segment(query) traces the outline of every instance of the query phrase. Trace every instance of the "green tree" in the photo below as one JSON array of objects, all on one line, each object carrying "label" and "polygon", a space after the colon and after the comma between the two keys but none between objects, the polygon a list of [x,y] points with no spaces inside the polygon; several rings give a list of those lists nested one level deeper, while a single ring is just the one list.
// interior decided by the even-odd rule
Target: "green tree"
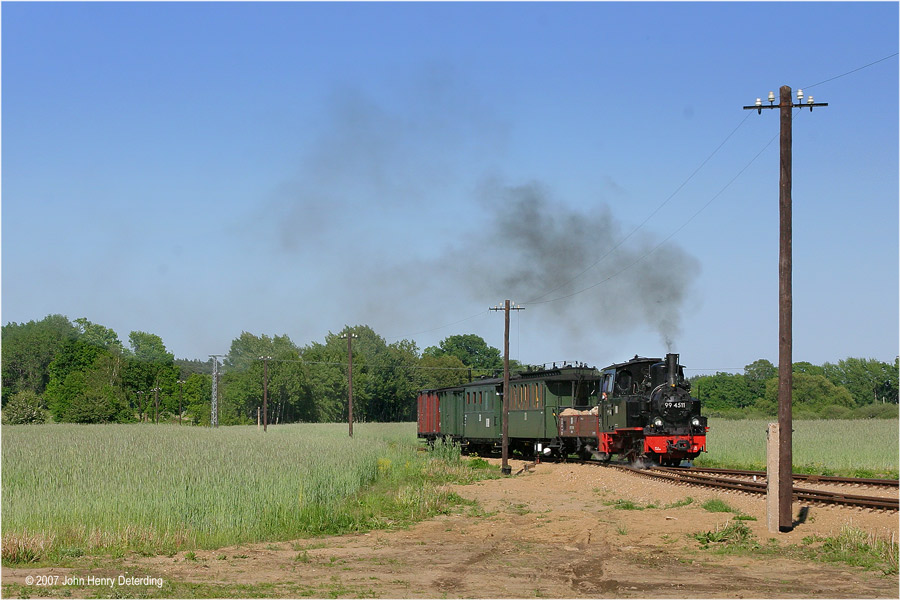
[{"label": "green tree", "polygon": [[419,361],[419,389],[435,389],[460,385],[468,381],[467,367],[455,356],[450,355],[438,356],[424,355]]},{"label": "green tree", "polygon": [[744,371],[744,376],[749,390],[754,399],[764,398],[766,381],[778,375],[777,367],[772,363],[765,359],[759,359],[745,366]]},{"label": "green tree", "polygon": [[499,349],[491,347],[480,336],[472,334],[450,336],[441,341],[438,347],[430,347],[425,349],[424,356],[438,357],[448,355],[455,356],[466,366],[475,369],[491,372],[503,369],[503,362],[502,355]]},{"label": "green tree", "polygon": [[347,360],[346,341],[340,340],[338,335],[329,334],[324,343],[313,342],[302,349],[303,387],[303,404],[308,406],[311,420],[319,422],[335,422],[347,419],[347,373],[346,366]]},{"label": "green tree", "polygon": [[824,374],[833,384],[845,387],[852,395],[856,404],[862,406],[879,401],[897,403],[898,385],[898,363],[896,359],[893,366],[875,359],[847,358],[835,364],[827,363],[823,365]]},{"label": "green tree", "polygon": [[299,363],[299,350],[287,335],[270,337],[266,335],[257,336],[243,331],[240,336],[232,341],[230,350],[224,361],[225,372],[222,376],[222,404],[220,414],[220,423],[225,424],[256,421],[258,408],[263,407],[264,363],[261,357],[270,357],[268,363],[267,406],[268,422],[272,424],[302,419],[310,412],[302,410],[302,369]]},{"label": "green tree", "polygon": [[695,378],[692,382],[692,394],[700,399],[705,409],[712,410],[725,410],[742,409],[751,405],[754,399],[744,375],[718,372],[713,376],[703,376]]},{"label": "green tree", "polygon": [[[167,351],[161,338],[157,335],[141,331],[132,331],[129,335],[131,350],[127,359],[125,372],[122,379],[125,395],[130,402],[132,411],[142,420],[151,419],[156,415],[155,402],[159,395],[159,419],[165,419],[165,415],[177,412],[177,383],[180,373],[179,368],[175,365],[174,356]],[[154,388],[159,388],[159,392],[154,392]]]},{"label": "green tree", "polygon": [[43,395],[50,378],[49,366],[59,351],[78,336],[78,330],[64,315],[48,315],[42,320],[19,324],[12,322],[2,327],[2,360],[2,401],[5,406],[8,399],[21,391],[30,391],[39,396]]},{"label": "green tree", "polygon": [[389,344],[366,324],[346,328],[342,333],[328,333],[324,343],[315,342],[302,349],[303,369],[302,393],[303,397],[302,407],[318,421],[343,421],[347,420],[348,394],[348,341],[341,335],[352,334],[357,336],[352,340],[353,370],[354,420],[375,420],[379,421],[412,420],[415,415],[415,397],[421,385],[421,375],[416,368],[419,363],[418,349],[413,341],[402,340]]},{"label": "green tree", "polygon": [[85,391],[86,381],[85,375],[100,355],[108,353],[105,349],[99,346],[86,343],[79,339],[68,342],[57,354],[48,368],[49,378],[45,394],[45,399],[51,413],[56,421],[62,422],[72,420],[69,416],[71,407]]},{"label": "green tree", "polygon": [[[826,409],[826,407],[833,406],[851,409],[854,405],[853,397],[847,389],[841,386],[836,386],[824,376],[799,372],[792,375],[792,411],[794,415],[801,414],[822,414],[830,411],[834,413],[836,409]],[[757,407],[767,413],[773,415],[777,412],[778,398],[778,378],[767,380],[765,397],[757,402]]]},{"label": "green tree", "polygon": [[50,410],[55,420],[61,422],[98,423],[131,420],[122,382],[124,359],[104,347],[79,340],[68,343],[49,366],[50,378],[45,395]]},{"label": "green tree", "polygon": [[825,374],[823,367],[804,361],[792,363],[792,374],[802,373],[812,375],[817,375],[824,376]]},{"label": "green tree", "polygon": [[74,320],[74,322],[80,333],[79,338],[84,343],[101,347],[118,354],[124,354],[124,348],[115,331],[102,325],[96,324],[83,317]]},{"label": "green tree", "polygon": [[211,376],[196,373],[192,373],[185,378],[183,399],[185,415],[184,422],[196,425],[209,426],[211,421]]},{"label": "green tree", "polygon": [[415,400],[419,387],[419,375],[415,369],[419,361],[418,348],[413,341],[403,340],[387,345],[379,335],[370,350],[373,354],[367,358],[369,375],[367,379],[369,402],[366,413],[366,419],[384,422],[392,421],[413,420],[415,416]]},{"label": "green tree", "polygon": [[98,355],[91,367],[85,374],[83,392],[72,399],[65,420],[81,423],[98,423],[121,422],[132,420],[121,379],[123,361],[122,357],[109,352],[105,352]]},{"label": "green tree", "polygon": [[174,356],[166,350],[163,340],[157,335],[150,333],[139,331],[132,331],[129,335],[129,340],[131,347],[133,357],[137,360],[150,363],[167,364],[174,364]]}]

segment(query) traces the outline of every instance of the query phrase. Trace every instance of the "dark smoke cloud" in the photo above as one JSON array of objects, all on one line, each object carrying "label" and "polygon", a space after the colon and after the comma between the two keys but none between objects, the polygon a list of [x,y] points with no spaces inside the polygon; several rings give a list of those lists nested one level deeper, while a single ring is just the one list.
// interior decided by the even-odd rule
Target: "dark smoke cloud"
[{"label": "dark smoke cloud", "polygon": [[663,237],[639,232],[625,239],[628,233],[606,204],[596,202],[577,210],[552,200],[548,191],[538,183],[510,187],[493,181],[482,185],[481,195],[484,217],[466,227],[462,235],[472,242],[464,248],[450,251],[437,268],[452,272],[459,282],[479,298],[512,298],[537,310],[544,311],[573,335],[626,332],[641,327],[653,328],[671,350],[680,331],[682,310],[691,284],[699,272],[699,262],[674,243],[666,242],[654,250]]},{"label": "dark smoke cloud", "polygon": [[[248,239],[255,248],[261,238],[297,271],[298,281],[316,279],[304,293],[328,293],[331,306],[339,305],[342,320],[374,324],[388,334],[428,329],[453,319],[470,302],[484,307],[506,298],[530,304],[543,330],[558,329],[578,339],[650,328],[657,331],[670,349],[680,330],[681,312],[690,286],[699,269],[698,262],[676,245],[668,242],[643,259],[662,238],[640,231],[625,239],[630,230],[605,203],[588,198],[577,208],[557,200],[539,183],[512,186],[490,177],[473,188],[473,181],[496,169],[493,160],[504,155],[509,125],[448,72],[432,68],[412,84],[402,110],[390,110],[357,89],[338,89],[329,98],[316,130],[309,134],[295,176],[282,183],[263,206],[255,228],[251,216]],[[620,206],[629,189],[606,176],[603,191]],[[312,313],[305,319],[311,329],[322,324]],[[644,214],[625,217],[624,222],[640,222]]]}]

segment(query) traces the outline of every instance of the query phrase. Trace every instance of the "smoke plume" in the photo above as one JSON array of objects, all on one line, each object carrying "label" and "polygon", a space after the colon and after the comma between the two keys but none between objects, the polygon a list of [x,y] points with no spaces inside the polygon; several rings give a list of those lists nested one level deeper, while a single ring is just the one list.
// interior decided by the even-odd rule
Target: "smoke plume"
[{"label": "smoke plume", "polygon": [[452,272],[460,283],[482,298],[512,298],[535,309],[546,310],[550,316],[573,335],[580,336],[588,329],[595,333],[617,333],[648,326],[658,332],[663,342],[671,350],[680,331],[681,313],[689,287],[699,270],[699,262],[674,243],[660,243],[661,237],[639,231],[629,236],[607,205],[600,203],[577,210],[552,201],[547,190],[537,182],[514,187],[490,182],[482,185],[481,198],[485,218],[467,226],[464,233],[473,243],[449,253],[438,268]]}]

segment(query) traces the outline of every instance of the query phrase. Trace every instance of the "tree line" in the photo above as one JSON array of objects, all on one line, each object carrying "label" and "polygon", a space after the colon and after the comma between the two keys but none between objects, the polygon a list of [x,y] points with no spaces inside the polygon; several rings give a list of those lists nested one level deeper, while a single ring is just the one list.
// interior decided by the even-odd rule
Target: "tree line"
[{"label": "tree line", "polygon": [[[410,339],[389,343],[366,325],[357,325],[301,347],[285,336],[259,336],[243,331],[233,342],[218,371],[218,422],[223,425],[256,423],[259,407],[263,406],[264,370],[269,423],[346,421],[347,417],[348,371],[348,344],[341,334],[352,333],[354,418],[361,421],[414,421],[417,390],[455,385],[483,375],[496,375],[502,368],[501,352],[476,335],[454,335],[422,351]],[[136,422],[181,422],[199,425],[211,424],[212,361],[175,359],[158,335],[132,330],[125,346],[114,330],[81,318],[71,321],[63,315],[51,315],[41,320],[20,324],[12,322],[2,327],[2,402],[4,423],[78,422],[83,423]]]},{"label": "tree line", "polygon": [[[347,417],[348,375],[348,343],[343,335],[352,334],[354,418],[360,421],[415,421],[417,390],[457,385],[476,377],[501,374],[502,354],[475,334],[451,335],[436,345],[420,351],[414,341],[402,340],[390,343],[366,325],[356,325],[300,347],[286,335],[272,337],[244,332],[234,339],[219,368],[218,392],[219,424],[254,424],[263,401],[265,369],[268,423],[345,421]],[[157,334],[132,330],[125,345],[114,330],[80,317],[72,321],[61,315],[50,315],[42,320],[2,326],[2,415],[4,423],[76,422],[81,423],[137,422],[180,422],[203,426],[211,423],[212,361],[176,359]],[[849,358],[833,364],[794,363],[794,413],[800,418],[897,417],[898,359],[891,365],[872,359]],[[736,417],[775,415],[777,404],[777,367],[762,358],[746,366],[743,374],[722,373],[691,378],[693,396],[701,398],[706,415]],[[511,360],[513,372],[530,367]]]},{"label": "tree line", "polygon": [[[795,418],[898,418],[898,372],[900,368],[900,358],[895,358],[893,365],[874,359],[848,358],[834,363],[827,362],[822,365],[814,365],[808,362],[798,362],[792,364],[792,411]],[[710,376],[691,377],[692,395],[700,399],[706,415],[734,418],[768,417],[777,414],[778,398],[778,368],[768,360],[761,359],[745,366],[743,374],[720,373]]]}]

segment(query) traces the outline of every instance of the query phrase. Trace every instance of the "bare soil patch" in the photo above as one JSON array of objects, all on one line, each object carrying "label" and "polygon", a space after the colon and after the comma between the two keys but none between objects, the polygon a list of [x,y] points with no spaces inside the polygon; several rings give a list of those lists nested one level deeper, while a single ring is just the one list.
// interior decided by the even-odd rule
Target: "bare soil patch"
[{"label": "bare soil patch", "polygon": [[[122,573],[156,576],[192,595],[279,596],[417,598],[530,598],[627,597],[650,598],[728,598],[759,597],[898,598],[898,577],[835,563],[744,555],[724,555],[701,549],[691,534],[723,527],[733,514],[707,512],[701,504],[716,497],[757,521],[744,521],[762,543],[775,536],[781,544],[799,544],[804,537],[836,535],[846,523],[882,537],[898,536],[898,516],[894,513],[866,512],[857,509],[809,507],[807,517],[791,533],[772,535],[766,530],[764,500],[755,496],[674,485],[590,465],[541,464],[514,477],[453,488],[461,497],[479,502],[477,506],[422,522],[407,529],[197,551],[194,561],[185,556],[125,557],[113,567],[85,563],[84,567],[41,569],[41,573],[72,574],[102,573],[106,576]],[[38,569],[3,568],[3,583],[21,583]],[[623,500],[645,510],[621,510]],[[512,460],[514,473],[526,464]]]}]

